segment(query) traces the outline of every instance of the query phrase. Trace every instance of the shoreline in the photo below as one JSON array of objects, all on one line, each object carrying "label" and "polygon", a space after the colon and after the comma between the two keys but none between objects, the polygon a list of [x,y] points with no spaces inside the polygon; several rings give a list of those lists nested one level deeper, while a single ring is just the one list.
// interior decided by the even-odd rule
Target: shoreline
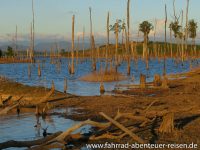
[{"label": "shoreline", "polygon": [[[177,111],[187,109],[191,110],[181,112],[179,113],[175,113],[175,122],[176,122],[174,135],[170,136],[166,134],[160,135],[157,132],[157,127],[155,131],[154,131],[156,135],[158,135],[156,142],[161,143],[170,143],[167,141],[171,141],[173,143],[195,143],[200,145],[200,133],[199,129],[200,119],[200,69],[197,69],[192,72],[183,73],[187,77],[179,79],[179,75],[176,74],[176,79],[169,81],[170,88],[156,94],[152,96],[146,95],[131,95],[130,93],[126,94],[107,95],[95,96],[78,96],[64,93],[56,91],[49,99],[55,107],[53,108],[75,108],[78,113],[70,114],[65,113],[67,112],[53,113],[47,113],[47,115],[59,115],[57,116],[78,121],[84,121],[90,119],[94,121],[104,122],[106,121],[103,117],[99,115],[99,112],[103,112],[109,116],[112,117],[116,116],[117,112],[126,113],[130,113],[141,110],[145,110],[152,102],[157,101],[151,107],[149,111],[151,112],[176,110]],[[16,100],[20,96],[24,95],[24,99],[31,100],[34,95],[34,100],[41,99],[44,95],[45,87],[33,87],[7,80],[5,81],[0,80],[0,95],[14,95]],[[137,134],[145,139],[149,140],[153,137],[152,129],[148,129]],[[20,113],[31,112],[35,113],[35,108],[23,108]],[[125,138],[120,142],[125,143],[131,139]],[[94,143],[100,143],[105,142],[104,140],[99,140]],[[106,142],[118,142],[115,140],[106,140]],[[16,113],[16,108],[9,113]],[[80,145],[76,145],[76,146],[80,148]],[[50,89],[46,90],[50,92]],[[177,124],[178,120],[180,122]],[[182,76],[183,74],[179,74]]]},{"label": "shoreline", "polygon": [[[163,91],[159,92],[154,95],[142,94],[144,95],[131,93],[131,91],[122,93],[113,93],[114,95],[87,96],[81,96],[65,93],[59,91],[55,91],[53,95],[49,97],[48,101],[57,107],[65,108],[69,107],[76,108],[80,108],[86,112],[86,116],[93,116],[97,115],[101,111],[106,111],[105,107],[112,107],[110,110],[109,115],[115,115],[118,109],[129,112],[133,109],[132,106],[128,106],[128,104],[133,102],[137,104],[141,102],[140,107],[144,107],[153,101],[153,100],[166,101],[167,98],[176,99],[186,99],[182,95],[187,96],[188,100],[186,101],[198,99],[199,93],[191,90],[195,88],[192,83],[195,82],[196,85],[200,86],[200,69],[197,69],[192,72],[182,73],[173,75],[169,75],[169,77],[174,77],[174,79],[169,81],[170,89],[157,88]],[[36,86],[30,86],[19,83],[8,79],[4,79],[0,78],[0,84],[1,82],[0,91],[0,96],[4,99],[8,97],[8,96],[12,96],[12,99],[17,99],[23,95],[23,100],[28,101],[35,101],[41,99],[50,89],[44,87]],[[173,103],[170,99],[167,104]],[[184,90],[191,91],[185,93]],[[183,79],[182,76],[187,76]],[[143,89],[137,89],[138,91]],[[111,103],[113,105],[107,105]],[[123,101],[124,107],[122,104]],[[195,89],[199,91],[199,89]],[[195,99],[192,98],[195,97]]]}]

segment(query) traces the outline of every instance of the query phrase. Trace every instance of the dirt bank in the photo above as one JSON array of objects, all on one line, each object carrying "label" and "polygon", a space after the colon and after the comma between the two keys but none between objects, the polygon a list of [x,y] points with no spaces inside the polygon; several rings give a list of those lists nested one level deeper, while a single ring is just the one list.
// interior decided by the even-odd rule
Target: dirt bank
[{"label": "dirt bank", "polygon": [[9,58],[0,58],[0,64],[4,64],[13,63],[29,63],[32,61],[30,59],[24,58],[18,58],[12,57],[14,58],[10,57],[7,57]]},{"label": "dirt bank", "polygon": [[[85,120],[89,118],[93,120],[103,120],[99,116],[99,112],[103,112],[112,117],[115,116],[117,111],[123,112],[124,113],[128,112],[128,113],[132,112],[137,109],[144,109],[152,102],[156,100],[158,101],[151,108],[151,110],[180,110],[190,108],[192,108],[192,111],[179,113],[175,113],[175,119],[179,118],[176,124],[176,131],[173,136],[163,135],[158,135],[157,132],[150,129],[141,133],[143,138],[152,139],[152,137],[156,138],[156,142],[161,143],[190,143],[194,142],[200,145],[200,129],[199,131],[200,117],[200,70],[195,70],[195,73],[191,73],[182,75],[180,76],[186,76],[186,78],[176,79],[172,81],[169,81],[170,88],[151,96],[143,95],[131,95],[131,93],[121,95],[109,96],[104,95],[100,96],[76,96],[59,92],[55,92],[55,94],[49,98],[54,99],[53,103],[58,107],[67,107],[82,108],[80,111],[84,114],[75,114],[70,116],[67,114],[58,114],[64,117],[71,118],[78,120]],[[27,86],[11,81],[0,79],[0,95],[4,97],[11,95],[15,98],[17,97],[24,96],[24,99],[30,101],[40,99],[48,90],[42,87],[33,87]],[[24,111],[35,111],[32,109],[24,109]]]},{"label": "dirt bank", "polygon": [[[124,95],[119,94],[114,96],[113,95],[91,96],[77,96],[56,91],[54,95],[49,98],[50,101],[55,99],[54,103],[56,103],[58,107],[75,107],[84,109],[88,113],[87,117],[94,118],[101,110],[109,115],[113,116],[118,110],[124,112],[130,112],[137,108],[144,108],[154,100],[158,100],[160,102],[154,107],[157,109],[179,109],[187,107],[192,106],[200,108],[200,71],[196,70],[194,74],[188,74],[188,78],[177,79],[169,81],[170,86],[171,88],[163,90],[157,94],[149,96],[147,95],[131,95],[131,93],[123,94]],[[46,94],[50,90],[43,87],[33,87],[25,85],[12,81],[0,79],[0,96],[5,98],[12,95],[14,100],[22,96],[24,100],[30,101],[34,100],[34,101],[38,100]]]},{"label": "dirt bank", "polygon": [[108,82],[119,81],[124,80],[127,78],[124,75],[113,70],[109,71],[111,70],[107,71],[103,71],[102,73],[100,72],[93,72],[87,75],[80,78],[79,80],[83,81],[92,82]]}]

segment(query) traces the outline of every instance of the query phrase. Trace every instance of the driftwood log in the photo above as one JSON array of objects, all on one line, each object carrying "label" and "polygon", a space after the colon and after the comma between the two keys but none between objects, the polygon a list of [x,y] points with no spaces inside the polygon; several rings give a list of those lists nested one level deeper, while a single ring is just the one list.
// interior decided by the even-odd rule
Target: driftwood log
[{"label": "driftwood log", "polygon": [[[193,111],[195,109],[192,107],[187,109],[181,110],[169,110],[157,111],[150,109],[157,101],[152,101],[146,108],[142,110],[135,110],[135,112],[129,113],[121,113],[118,111],[115,117],[112,118],[102,112],[98,113],[109,122],[97,122],[89,120],[84,121],[77,124],[66,130],[67,131],[57,133],[46,139],[41,142],[41,140],[20,142],[21,141],[11,141],[0,143],[0,149],[11,147],[28,147],[33,150],[48,149],[48,148],[63,147],[70,142],[74,141],[81,142],[86,142],[81,139],[93,140],[108,139],[116,140],[114,139],[121,139],[126,136],[130,136],[132,140],[138,143],[145,143],[147,142],[135,134],[150,129],[155,120],[160,122],[156,125],[161,133],[172,133],[174,129],[174,114],[176,113]],[[89,125],[95,127],[95,131],[91,132],[89,135],[81,134],[82,133],[73,134],[73,132],[86,125]],[[131,120],[131,124],[128,125],[128,121]]]},{"label": "driftwood log", "polygon": [[13,104],[4,108],[5,109],[0,110],[0,115],[2,115],[6,114],[13,109],[19,106],[20,105],[20,101],[23,97],[22,95],[20,98],[15,101],[18,103],[14,104]]},{"label": "driftwood log", "polygon": [[[45,103],[49,102],[48,101],[48,98],[54,93],[55,89],[54,83],[52,81],[52,86],[50,91],[43,97],[38,101],[35,102],[31,105],[36,106],[36,110],[37,114],[41,114],[40,113],[38,108],[40,104]],[[6,107],[0,110],[0,115],[4,115],[6,114],[11,110],[19,106],[20,105],[20,101],[23,97],[22,95],[21,97],[14,102],[13,102]],[[13,96],[9,96],[6,100],[2,102],[4,107],[5,102],[7,104],[9,100],[10,102],[12,97]],[[47,104],[46,104],[44,109],[46,112],[46,108]]]},{"label": "driftwood log", "polygon": [[64,132],[58,136],[51,140],[50,140],[47,142],[38,146],[37,146],[36,150],[41,148],[44,149],[50,145],[54,143],[58,143],[65,144],[67,143],[66,139],[75,139],[77,140],[82,138],[84,137],[79,134],[79,136],[75,135],[72,134],[72,133],[83,126],[88,125],[92,125],[90,126],[96,127],[105,131],[106,132],[109,127],[113,124],[116,126],[125,133],[122,134],[118,136],[107,133],[107,134],[102,135],[95,137],[97,136],[92,135],[87,139],[92,140],[96,140],[105,138],[106,139],[113,139],[122,138],[127,135],[131,136],[135,141],[141,143],[145,143],[144,140],[143,140],[132,132],[133,130],[134,132],[137,128],[134,127],[130,130],[115,120],[122,118],[130,118],[134,120],[144,121],[148,121],[149,120],[144,118],[146,117],[134,116],[133,114],[129,113],[122,113],[118,112],[114,119],[111,118],[101,112],[100,115],[101,115],[106,118],[109,122],[105,123],[102,123],[89,120],[84,121],[79,123],[68,129]]},{"label": "driftwood log", "polygon": [[126,133],[134,139],[132,140],[134,140],[139,143],[145,143],[144,140],[143,140],[135,134],[134,133],[130,131],[125,127],[121,124],[108,116],[102,112],[100,112],[100,115],[107,119],[109,121],[116,126]]},{"label": "driftwood log", "polygon": [[11,110],[17,107],[18,106],[19,106],[18,102],[17,104],[14,104],[5,108],[0,111],[0,115],[2,115],[6,114]]},{"label": "driftwood log", "polygon": [[48,98],[54,93],[55,89],[54,83],[52,81],[52,86],[50,91],[42,98],[37,102],[34,104],[36,105],[47,102]]},{"label": "driftwood log", "polygon": [[0,98],[0,107],[3,106],[3,100],[1,95]]},{"label": "driftwood log", "polygon": [[[95,136],[95,135],[90,136],[89,140],[97,140],[106,139],[110,139],[114,140],[121,139],[127,135],[127,133],[126,132],[118,135],[115,134],[115,135],[111,133],[107,133],[109,132],[105,133],[99,136]],[[129,131],[133,132],[139,129],[134,127]]]},{"label": "driftwood log", "polygon": [[4,100],[2,100],[2,105],[8,105],[10,102],[12,98],[12,96],[10,96]]},{"label": "driftwood log", "polygon": [[[47,103],[49,98],[55,91],[55,87],[53,82],[52,81],[52,86],[50,91],[42,98],[41,99],[41,100],[33,104],[36,106],[36,110],[35,114],[38,115],[45,113],[46,113],[47,106],[48,104]],[[39,108],[41,107],[39,107],[42,103],[46,103],[46,105],[42,108],[41,112]]]},{"label": "driftwood log", "polygon": [[53,134],[41,139],[30,141],[15,141],[13,140],[1,143],[0,144],[0,149],[4,149],[12,147],[31,147],[36,145],[40,145],[47,142],[48,141],[56,137],[62,133],[63,132],[57,132]]},{"label": "driftwood log", "polygon": [[57,137],[48,142],[47,145],[48,143],[59,142],[64,142],[64,139],[68,136],[74,131],[85,125],[90,125],[94,127],[102,128],[106,128],[106,127],[110,126],[110,123],[102,123],[96,122],[89,120],[85,120],[87,121],[80,122],[80,123],[75,125],[72,127],[68,129]]},{"label": "driftwood log", "polygon": [[169,113],[164,116],[163,117],[163,121],[160,126],[158,130],[160,133],[172,133],[174,130],[174,113]]}]

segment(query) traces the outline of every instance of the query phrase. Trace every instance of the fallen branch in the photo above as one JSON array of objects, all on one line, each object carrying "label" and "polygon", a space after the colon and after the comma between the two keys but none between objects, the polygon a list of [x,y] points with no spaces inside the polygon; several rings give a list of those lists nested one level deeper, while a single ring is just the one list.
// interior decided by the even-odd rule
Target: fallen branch
[{"label": "fallen branch", "polygon": [[123,131],[127,133],[127,134],[133,138],[133,140],[134,140],[139,143],[145,143],[144,140],[143,140],[135,134],[133,133],[121,124],[108,116],[102,112],[98,113],[106,119],[113,123],[113,124],[119,128]]},{"label": "fallen branch", "polygon": [[[116,140],[117,139],[121,139],[127,135],[129,134],[125,133],[118,135],[114,135],[110,133],[105,133],[105,134],[98,136],[93,135],[88,139],[90,140],[94,140],[109,139]],[[138,128],[133,127],[130,131],[133,132],[137,130]]]},{"label": "fallen branch", "polygon": [[149,106],[148,104],[148,106],[144,111],[145,115],[145,117],[148,110],[149,110],[151,106],[152,106],[157,102],[159,101],[157,100],[153,101],[152,104],[151,102]]},{"label": "fallen branch", "polygon": [[47,102],[48,98],[54,93],[55,89],[55,87],[53,85],[51,89],[39,102],[35,103],[35,105],[36,105],[46,102]]},{"label": "fallen branch", "polygon": [[62,142],[60,143],[64,142],[64,139],[68,136],[74,131],[85,125],[90,125],[94,127],[103,128],[110,126],[110,123],[103,123],[95,122],[90,120],[86,120],[86,121],[81,122],[78,124],[77,124],[72,127],[68,129],[64,132],[58,136],[47,143],[45,144],[49,144],[55,142]]},{"label": "fallen branch", "polygon": [[11,102],[12,96],[9,96],[7,99],[3,100],[2,101],[3,105],[5,105],[9,104],[10,100]]},{"label": "fallen branch", "polygon": [[0,111],[0,115],[2,115],[6,114],[11,110],[17,107],[19,104],[17,104],[19,103],[15,104],[11,106],[9,106]]},{"label": "fallen branch", "polygon": [[2,115],[6,114],[11,110],[17,107],[18,105],[19,107],[20,102],[19,102],[23,97],[22,95],[17,101],[16,99],[17,103],[10,106],[8,106],[0,111],[0,115]]},{"label": "fallen branch", "polygon": [[118,112],[117,118],[113,120],[116,120],[120,118],[124,118],[131,119],[137,121],[148,121],[146,122],[151,121],[149,119],[144,116],[137,116],[131,113],[122,113]]},{"label": "fallen branch", "polygon": [[4,149],[12,147],[29,147],[42,144],[45,143],[61,134],[63,132],[57,132],[53,134],[44,138],[36,140],[30,141],[15,141],[13,140],[1,143],[0,144],[0,149]]}]

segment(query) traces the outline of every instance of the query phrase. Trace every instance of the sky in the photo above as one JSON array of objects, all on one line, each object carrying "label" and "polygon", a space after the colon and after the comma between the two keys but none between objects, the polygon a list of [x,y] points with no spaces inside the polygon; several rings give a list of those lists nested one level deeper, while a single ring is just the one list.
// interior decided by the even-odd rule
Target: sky
[{"label": "sky", "polygon": [[[62,39],[67,40],[71,40],[71,25],[72,15],[75,14],[75,29],[76,35],[81,35],[84,25],[85,27],[86,35],[89,34],[89,7],[92,7],[93,30],[96,39],[103,39],[106,35],[106,20],[107,12],[110,11],[110,23],[112,24],[118,19],[126,19],[126,10],[127,0],[34,0],[35,20],[35,36],[37,40],[60,40]],[[18,40],[29,40],[30,29],[30,25],[32,20],[32,0],[0,0],[0,41],[10,40],[13,36],[15,34],[16,26],[18,27]],[[157,30],[157,34],[158,38],[163,36],[164,26],[164,18],[165,14],[164,9],[165,4],[167,4],[168,16],[168,22],[173,19],[173,0],[131,0],[130,14],[131,24],[131,38],[135,38],[139,25],[142,21],[147,20],[153,23],[156,18],[158,21]],[[189,19],[195,19],[199,24],[200,22],[199,12],[200,0],[190,0],[189,13]],[[176,8],[177,14],[183,9],[185,14],[187,0],[176,0]]]}]

